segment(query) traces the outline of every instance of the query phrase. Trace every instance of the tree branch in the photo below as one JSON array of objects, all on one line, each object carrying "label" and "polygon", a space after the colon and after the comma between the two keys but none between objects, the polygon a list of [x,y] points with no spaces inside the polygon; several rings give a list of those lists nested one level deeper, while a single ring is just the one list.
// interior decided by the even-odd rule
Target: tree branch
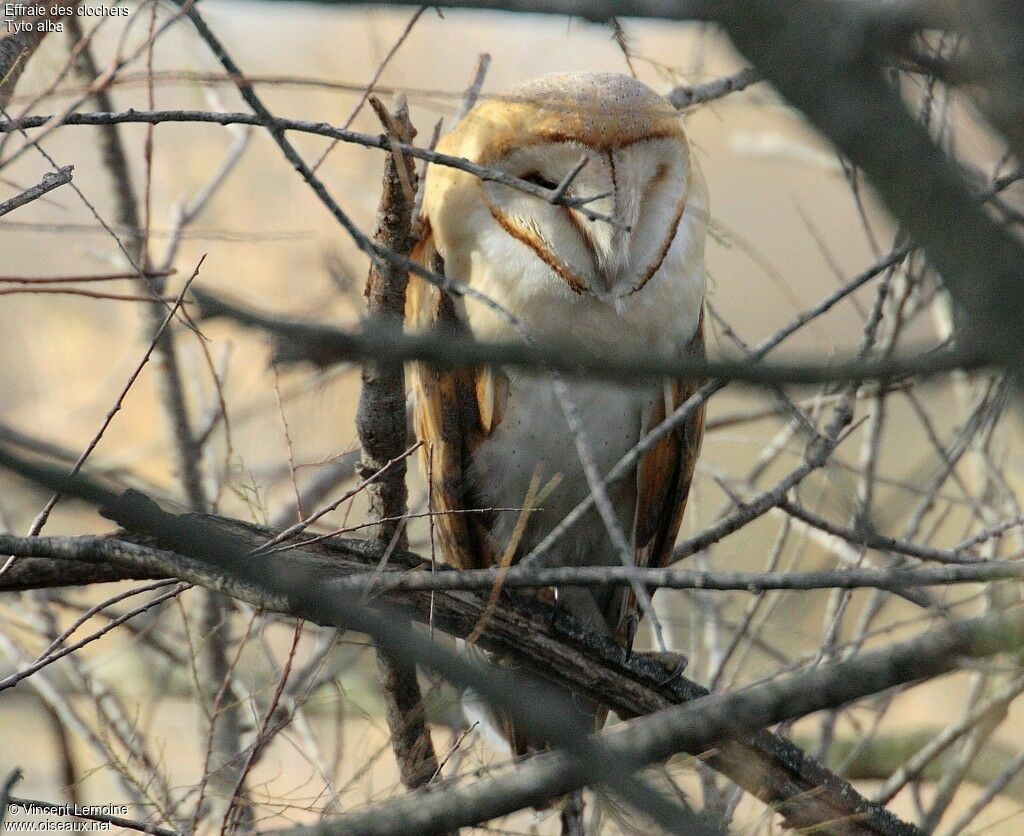
[{"label": "tree branch", "polygon": [[[401,458],[394,467],[387,468],[388,463],[400,457],[407,446],[405,375],[402,363],[365,362],[362,367],[362,388],[355,420],[363,455],[357,471],[364,481],[380,472],[381,476],[367,485],[370,521],[378,523],[371,538],[389,552],[394,548],[407,549],[408,543],[404,517],[407,512],[406,458]],[[391,742],[403,784],[410,790],[428,783],[438,771],[438,761],[425,717],[425,708],[415,666],[377,647],[377,658]],[[377,245],[404,256],[410,253],[417,176],[413,160],[395,149],[385,159],[382,191],[373,238]],[[390,262],[382,265],[371,263],[365,289],[369,319],[392,329],[401,329],[404,318],[408,273]],[[415,134],[403,97],[391,114],[376,97],[368,99],[380,118],[393,144],[411,142]]]},{"label": "tree branch", "polygon": [[[728,694],[713,694],[681,706],[670,708],[600,736],[621,767],[636,769],[657,762],[679,751],[699,752],[755,729],[832,707],[915,680],[937,676],[955,669],[960,656],[977,658],[1019,649],[1024,643],[1024,611],[1014,612],[950,623],[943,629],[838,663]],[[413,833],[451,824],[464,809],[484,809],[489,816],[537,802],[537,798],[566,792],[582,783],[572,761],[560,753],[540,756],[510,775],[424,796],[405,797],[347,817],[314,830],[296,827],[288,834]],[[862,823],[853,815],[841,824],[842,832],[857,832]]]},{"label": "tree branch", "polygon": [[678,86],[665,95],[669,102],[676,108],[681,110],[687,107],[704,103],[721,98],[734,92],[738,92],[761,80],[760,76],[753,68],[746,67],[731,75],[724,76],[702,84],[690,86]]},{"label": "tree branch", "polygon": [[[563,613],[534,599],[508,598],[492,612],[478,644],[539,673],[563,688],[571,688],[607,705],[622,717],[634,717],[708,693],[686,677],[672,677],[657,663],[637,653],[625,659],[618,644],[585,631]],[[744,741],[731,743],[710,756],[706,762],[770,805],[779,805],[784,816],[794,821],[827,820],[838,810],[862,810],[873,833],[905,833],[887,811],[869,802],[780,735],[761,732]],[[230,594],[255,606],[323,622],[322,615],[296,611],[283,596],[269,595],[257,586],[171,550],[154,548],[152,539],[144,537],[149,547],[116,541],[116,546],[105,546],[101,538],[93,541],[94,553],[75,543],[48,542],[53,538],[30,538],[29,543],[3,540],[4,549],[24,547],[36,555],[49,548],[57,557],[107,561],[110,548],[120,557],[139,561],[139,565]],[[332,591],[339,573],[362,574],[379,563],[383,555],[379,545],[357,540],[334,540],[293,551],[285,562],[279,554],[259,554],[246,558],[244,564],[257,575],[281,571],[308,589]],[[456,636],[466,637],[481,619],[487,605],[486,596],[462,592],[431,593],[423,591],[380,599],[400,606],[413,617]],[[195,530],[199,522],[242,540],[251,549],[267,541],[274,532],[223,518],[189,514],[180,517],[182,530]],[[0,448],[0,462],[24,475],[70,489],[60,472],[22,461]],[[112,499],[110,492],[83,480],[75,480],[76,495],[94,503],[105,504]],[[426,565],[416,557],[396,550],[389,558],[390,565],[407,572]],[[212,541],[204,551],[217,548]]]},{"label": "tree branch", "polygon": [[[23,4],[35,8],[40,8],[44,11],[41,15],[25,14],[18,16],[18,22],[23,26],[19,30],[0,38],[0,109],[5,108],[9,102],[28,61],[36,51],[47,34],[46,22],[56,21],[66,16],[63,4],[50,4],[46,6],[42,0],[37,4]],[[66,8],[73,12],[72,4],[68,3]]]},{"label": "tree branch", "polygon": [[48,172],[38,184],[0,203],[0,217],[37,199],[47,193],[61,186],[71,182],[72,178],[73,166],[67,165],[54,171]]},{"label": "tree branch", "polygon": [[[393,143],[385,134],[373,135],[336,127],[328,123],[290,119],[253,113],[183,110],[149,111],[130,110],[125,112],[69,113],[61,116],[59,124],[69,126],[105,126],[137,123],[153,125],[168,122],[201,123],[221,125],[247,125],[260,126],[281,134],[288,131],[317,135],[389,152],[393,147],[406,156],[421,159],[431,163],[464,171],[482,180],[500,183],[549,202],[574,208],[590,220],[611,222],[610,218],[588,208],[587,204],[594,200],[593,196],[573,197],[564,194],[553,200],[553,190],[514,176],[501,169],[478,165],[469,160],[402,142]],[[53,116],[31,115],[14,120],[0,120],[0,134],[52,125]],[[371,240],[364,235],[367,247]]]},{"label": "tree branch", "polygon": [[388,362],[419,361],[441,368],[483,365],[500,365],[552,370],[574,377],[642,383],[654,378],[695,377],[773,386],[784,383],[815,385],[826,382],[877,380],[888,382],[910,376],[931,376],[954,370],[976,370],[988,364],[984,356],[969,350],[933,350],[902,358],[838,361],[830,365],[794,363],[763,363],[756,359],[737,361],[666,357],[649,353],[639,356],[599,353],[574,343],[535,342],[483,342],[462,334],[439,331],[422,334],[405,334],[397,329],[368,324],[358,332],[261,313],[199,288],[192,291],[202,318],[224,317],[274,335],[280,346],[274,357],[277,362],[306,361],[321,365],[370,359]]},{"label": "tree branch", "polygon": [[[641,568],[627,568],[619,566],[543,568],[528,573],[510,572],[503,576],[503,589],[530,589],[567,586],[594,587],[629,584],[636,581],[652,589],[691,589],[756,593],[772,590],[862,589],[871,588],[895,591],[916,587],[988,582],[995,580],[1024,578],[1024,561],[978,560],[963,564],[910,568],[827,570],[808,572],[742,572]],[[115,537],[20,537],[0,533],[0,552],[22,558],[0,581],[0,592],[7,591],[168,577],[164,562],[154,561],[148,549]],[[382,595],[434,591],[491,591],[498,577],[497,569],[457,570],[441,565],[430,570],[430,561],[399,549],[404,561],[382,572],[370,557],[362,568],[324,562],[321,581],[352,593]],[[305,556],[322,542],[327,549],[361,556],[366,540],[332,537],[312,543],[301,543],[273,552],[286,561],[293,555]],[[263,529],[269,537],[276,531]]]}]

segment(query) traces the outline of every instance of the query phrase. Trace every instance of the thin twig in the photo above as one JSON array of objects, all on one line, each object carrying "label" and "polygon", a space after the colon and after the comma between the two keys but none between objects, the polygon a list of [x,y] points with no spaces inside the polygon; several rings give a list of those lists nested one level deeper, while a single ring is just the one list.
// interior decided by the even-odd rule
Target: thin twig
[{"label": "thin twig", "polygon": [[459,106],[454,116],[454,122],[459,122],[473,109],[479,97],[492,59],[490,53],[481,53],[478,57],[474,77],[464,93]]},{"label": "thin twig", "polygon": [[[206,256],[203,254],[188,280],[184,284],[171,309],[153,335],[145,352],[107,413],[99,428],[89,443],[73,464],[71,474],[77,474],[100,441],[115,416],[120,410],[125,399],[155,350],[161,337],[184,298],[192,282],[198,275]],[[51,511],[61,497],[59,492],[53,495],[44,508],[34,520],[29,535],[39,534]],[[12,561],[8,561],[0,570],[0,579],[10,567]]]},{"label": "thin twig", "polygon": [[178,595],[186,589],[190,588],[189,584],[182,583],[114,619],[93,633],[76,642],[65,646],[48,655],[25,668],[0,680],[0,691],[6,690],[16,685],[39,670],[65,657],[107,634],[122,623]]},{"label": "thin twig", "polygon": [[84,820],[105,823],[116,827],[157,836],[182,836],[181,832],[138,821],[91,811],[84,805],[80,807],[76,804],[70,811],[67,805],[46,801],[11,796],[8,801],[19,804],[24,810],[32,813],[43,812],[51,812],[62,816],[67,815]]},{"label": "thin twig", "polygon": [[[159,124],[165,122],[195,122],[223,125],[251,125],[264,127],[283,138],[285,131],[302,132],[387,151],[392,150],[392,144],[385,135],[373,135],[335,127],[325,122],[314,122],[276,117],[268,113],[218,112],[187,110],[146,111],[131,110],[117,113],[71,113],[61,116],[60,124],[70,126],[94,126],[138,123],[145,124]],[[496,182],[548,201],[551,190],[511,175],[500,169],[478,165],[466,159],[398,142],[396,146],[403,154],[436,164],[461,170],[487,181]],[[590,220],[618,224],[613,218],[594,211],[586,206],[598,196],[564,197],[558,203],[577,210]],[[13,120],[0,121],[0,134],[41,127],[48,124],[56,117],[32,115]],[[350,226],[347,216],[330,197],[325,202],[320,182],[305,164],[301,163],[300,171],[339,222],[344,218]],[[369,238],[352,225],[354,239],[363,252],[372,253]],[[342,223],[347,232],[350,227]]]},{"label": "thin twig", "polygon": [[339,506],[363,490],[377,479],[386,474],[390,468],[394,467],[414,453],[422,445],[418,442],[411,446],[398,456],[390,460],[380,469],[366,477],[358,484],[340,497],[302,520],[286,528],[271,539],[254,550],[254,554],[262,553],[284,541],[299,534],[322,517],[333,511]]},{"label": "thin twig", "polygon": [[734,92],[738,92],[761,80],[760,74],[750,67],[746,67],[731,75],[721,77],[702,84],[690,86],[677,86],[665,96],[673,106],[680,110],[698,104],[703,104],[721,98]]}]

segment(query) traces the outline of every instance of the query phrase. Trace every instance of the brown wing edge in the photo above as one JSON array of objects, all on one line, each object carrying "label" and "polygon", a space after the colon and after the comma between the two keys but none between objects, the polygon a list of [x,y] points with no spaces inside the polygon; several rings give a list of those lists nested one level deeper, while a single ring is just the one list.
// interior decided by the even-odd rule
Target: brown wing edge
[{"label": "brown wing edge", "polygon": [[[478,371],[464,367],[452,370],[444,370],[414,362],[410,375],[414,397],[414,427],[417,438],[422,442],[420,457],[424,478],[428,479],[435,526],[442,555],[447,563],[459,569],[489,568],[497,559],[489,535],[491,520],[484,514],[462,512],[479,506],[473,502],[470,489],[469,464],[473,448],[497,423],[501,403],[493,397],[478,401],[478,393],[493,393],[495,387],[480,384],[488,370]],[[464,331],[466,326],[453,295],[417,276],[411,274],[407,294],[406,320],[413,330],[436,330]],[[429,225],[424,224],[424,232],[412,253],[413,258],[436,273],[444,274],[444,259],[436,249]]]},{"label": "brown wing edge", "polygon": [[[644,457],[640,463],[637,476],[638,491],[634,530],[634,561],[638,567],[663,568],[669,563],[685,509],[703,434],[705,406],[701,405],[688,419],[658,442]],[[662,423],[668,414],[681,406],[700,388],[702,381],[695,379],[679,379],[668,382],[664,398],[656,399],[645,433]],[[703,308],[697,328],[686,350],[693,356],[705,357]],[[627,614],[634,612],[637,605],[634,592],[630,590],[616,634],[623,640],[622,630]]]},{"label": "brown wing edge", "polygon": [[[474,446],[493,431],[501,421],[508,395],[507,380],[501,372],[492,368],[440,370],[424,364],[414,363],[410,374],[414,396],[414,427],[417,438],[424,443],[420,452],[422,472],[430,484],[431,501],[440,548],[446,562],[459,569],[488,568],[497,564],[500,552],[488,536],[492,521],[489,515],[458,513],[467,509],[481,507],[473,502],[469,474],[470,459]],[[451,295],[420,277],[411,274],[408,286],[406,320],[413,330],[449,329],[456,332],[467,328]],[[420,263],[443,276],[445,267],[443,257],[437,252],[429,226],[425,223],[423,235],[411,254]],[[515,756],[522,757],[530,751],[529,736],[500,711],[493,718]]]}]

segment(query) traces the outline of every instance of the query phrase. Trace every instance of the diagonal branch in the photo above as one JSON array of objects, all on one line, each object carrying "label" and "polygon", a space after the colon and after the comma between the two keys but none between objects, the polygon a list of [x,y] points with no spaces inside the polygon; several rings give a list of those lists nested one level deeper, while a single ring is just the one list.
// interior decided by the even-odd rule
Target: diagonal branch
[{"label": "diagonal branch", "polygon": [[[19,14],[16,21],[7,20],[5,30],[10,33],[0,38],[0,108],[6,108],[28,61],[38,48],[49,30],[46,23],[54,23],[74,11],[69,3],[67,7],[56,4],[45,6],[41,1],[38,5],[28,4],[13,4],[12,8],[31,9],[30,13]],[[18,31],[13,31],[12,22],[19,24]],[[42,14],[34,13],[38,9]]]},{"label": "diagonal branch", "polygon": [[[664,667],[637,653],[625,659],[618,644],[583,630],[568,617],[540,601],[508,597],[493,612],[478,643],[484,649],[495,651],[562,687],[571,688],[605,704],[622,717],[634,717],[705,695],[707,691],[684,677],[669,677]],[[881,806],[872,805],[846,782],[832,774],[782,736],[761,731],[746,740],[732,743],[710,756],[706,762],[770,805],[778,805],[784,816],[793,821],[827,821],[839,810],[861,815],[872,833],[904,833],[897,820]],[[384,549],[366,541],[336,539],[294,551],[285,562],[280,555],[251,555],[242,563],[261,576],[282,571],[312,589],[335,590],[329,579],[346,572],[363,574],[380,563]],[[225,592],[259,607],[288,613],[287,600],[266,594],[223,570],[212,571],[198,561],[173,552],[113,540],[114,558],[160,576],[167,574]],[[419,592],[380,599],[402,607],[412,618],[464,638],[480,620],[486,608],[486,596],[466,592]],[[200,523],[242,540],[249,550],[275,533],[245,523],[204,515],[184,515],[177,519],[186,531]],[[0,448],[0,463],[36,480],[68,487],[62,473],[26,462]],[[55,556],[108,562],[108,552],[71,544],[64,550],[49,551]],[[111,492],[80,479],[74,484],[77,496],[99,505],[111,501]],[[391,566],[407,572],[430,565],[396,549],[388,559]],[[21,545],[31,554],[45,553],[50,538],[27,538]],[[18,544],[5,542],[3,547],[15,550]]]},{"label": "diagonal branch", "polygon": [[1019,368],[1024,353],[1024,336],[1016,313],[1024,307],[1024,291],[1018,278],[1024,270],[1024,245],[996,222],[971,197],[969,189],[951,163],[884,80],[877,57],[882,47],[880,27],[856,4],[803,0],[783,4],[770,0],[743,0],[718,6],[715,15],[739,50],[747,55],[784,96],[803,111],[816,127],[868,175],[875,189],[909,234],[926,252],[958,306],[969,316],[973,337],[1011,368]]},{"label": "diagonal branch", "polygon": [[45,194],[61,186],[71,182],[72,178],[73,166],[69,165],[47,173],[38,184],[25,190],[19,194],[0,203],[0,216],[4,215],[41,197]]},{"label": "diagonal branch", "polygon": [[[912,681],[938,676],[956,669],[959,657],[980,658],[1019,649],[1024,643],[1024,615],[1019,608],[1013,612],[950,623],[944,631],[937,631],[838,663],[725,695],[709,695],[683,706],[669,708],[601,737],[623,769],[651,765],[679,751],[701,751],[758,728],[835,706]],[[320,834],[426,833],[440,825],[449,827],[465,809],[476,810],[486,817],[496,816],[581,785],[571,761],[560,752],[539,757],[515,773],[426,796],[405,797],[318,827]],[[861,832],[862,821],[853,815],[838,826],[841,833]],[[286,831],[293,836],[315,832],[305,828]],[[921,832],[908,826],[905,832]]]}]

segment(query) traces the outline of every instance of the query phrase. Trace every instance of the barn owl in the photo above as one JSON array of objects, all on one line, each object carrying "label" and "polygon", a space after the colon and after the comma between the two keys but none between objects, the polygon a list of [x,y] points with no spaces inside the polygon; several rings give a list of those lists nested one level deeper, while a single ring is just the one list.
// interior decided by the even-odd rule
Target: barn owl
[{"label": "barn owl", "polygon": [[[516,340],[522,335],[626,355],[703,353],[704,244],[707,213],[706,189],[677,114],[668,101],[637,80],[611,72],[543,76],[475,106],[437,148],[552,190],[585,158],[567,194],[582,197],[605,195],[586,205],[614,222],[587,219],[578,211],[456,169],[433,165],[427,173],[422,210],[423,234],[415,254],[423,265],[480,291],[518,321],[472,299],[457,298],[414,276],[409,285],[408,317],[412,328],[455,327],[481,340]],[[442,371],[420,366],[413,368],[414,422],[432,495],[441,551],[458,569],[495,566],[512,547],[517,558],[527,553],[590,492],[578,451],[548,374],[511,368]],[[702,434],[703,414],[700,410],[644,456],[635,474],[609,489],[615,511],[632,541],[633,558],[637,566],[662,567],[669,559],[685,505]],[[598,470],[605,474],[648,432],[694,392],[696,381],[680,380],[643,387],[587,382],[568,383]],[[559,604],[588,626],[629,644],[637,606],[629,590],[560,589]],[[563,537],[547,558],[556,566],[619,565],[620,558],[600,517],[593,511]],[[540,471],[551,489],[522,522],[520,511]],[[514,751],[525,746],[507,731]]]}]

